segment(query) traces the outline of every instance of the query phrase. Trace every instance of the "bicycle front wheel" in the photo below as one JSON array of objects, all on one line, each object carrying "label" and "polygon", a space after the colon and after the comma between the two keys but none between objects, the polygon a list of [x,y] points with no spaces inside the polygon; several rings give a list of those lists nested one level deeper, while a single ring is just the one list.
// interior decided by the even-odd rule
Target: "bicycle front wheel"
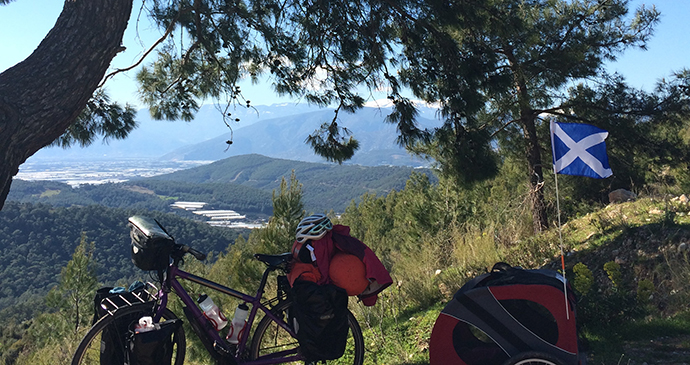
[{"label": "bicycle front wheel", "polygon": [[[266,316],[258,323],[251,342],[250,353],[250,358],[254,360],[262,356],[267,356],[274,353],[293,350],[298,351],[299,345],[297,340],[270,318]],[[364,346],[364,341],[361,329],[353,314],[348,309],[348,321],[349,329],[348,333],[347,344],[344,355],[340,358],[335,360],[326,361],[327,364],[359,365],[363,365],[365,349]],[[272,311],[276,316],[287,322],[287,313],[292,303],[291,301],[284,301],[276,306]]]},{"label": "bicycle front wheel", "polygon": [[[72,359],[71,365],[124,364],[125,359],[126,339],[129,330],[142,316],[153,316],[152,303],[143,303],[119,309],[112,315],[103,316],[87,333],[80,343]],[[186,349],[184,329],[180,326],[173,335],[172,364],[183,365]],[[163,314],[160,322],[177,318],[172,312],[166,309]]]}]

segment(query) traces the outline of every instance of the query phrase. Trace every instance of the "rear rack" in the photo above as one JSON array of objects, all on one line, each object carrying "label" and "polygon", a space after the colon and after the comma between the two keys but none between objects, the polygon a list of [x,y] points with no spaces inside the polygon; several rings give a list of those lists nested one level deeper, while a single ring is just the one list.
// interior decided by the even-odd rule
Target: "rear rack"
[{"label": "rear rack", "polygon": [[125,292],[108,297],[103,299],[100,304],[103,309],[110,315],[114,315],[117,310],[139,304],[151,302],[152,304],[157,298],[158,290],[151,282],[146,282],[147,286],[142,290],[130,292]]}]

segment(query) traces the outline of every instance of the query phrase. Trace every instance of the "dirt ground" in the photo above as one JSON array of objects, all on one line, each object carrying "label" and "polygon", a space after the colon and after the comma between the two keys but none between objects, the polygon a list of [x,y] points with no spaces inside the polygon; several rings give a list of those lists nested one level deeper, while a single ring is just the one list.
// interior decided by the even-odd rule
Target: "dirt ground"
[{"label": "dirt ground", "polygon": [[624,352],[616,362],[596,360],[596,356],[588,356],[588,365],[650,365],[655,364],[678,365],[690,365],[690,334],[684,336],[662,337],[647,341],[642,341],[626,342],[624,345]]}]

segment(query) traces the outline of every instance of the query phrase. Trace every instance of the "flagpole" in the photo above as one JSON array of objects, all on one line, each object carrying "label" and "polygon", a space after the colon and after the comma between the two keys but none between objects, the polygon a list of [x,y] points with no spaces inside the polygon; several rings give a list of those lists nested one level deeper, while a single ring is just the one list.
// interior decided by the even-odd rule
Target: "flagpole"
[{"label": "flagpole", "polygon": [[[552,119],[550,125],[554,176],[555,180],[558,218],[558,225],[562,267],[564,280],[564,290],[566,313],[567,319],[569,319],[567,284],[565,278],[565,267],[560,210],[560,203],[557,176],[559,172],[564,174],[584,176],[595,178],[605,178],[613,174],[609,165],[604,142],[609,133],[602,129],[588,124],[578,123],[557,123]],[[555,144],[558,139],[558,148]]]},{"label": "flagpole", "polygon": [[567,290],[566,270],[565,268],[564,255],[561,220],[560,203],[558,183],[558,175],[556,165],[556,154],[554,140],[554,134],[555,124],[552,119],[550,122],[550,130],[552,150],[552,164],[555,182],[556,199],[557,207],[558,230],[559,236],[559,243],[561,256],[561,260],[563,279],[564,293],[566,316],[567,320],[569,320],[569,310]]},{"label": "flagpole", "polygon": [[562,235],[561,216],[559,198],[559,194],[557,174],[555,164],[552,164],[554,173],[555,183],[557,209],[558,225],[559,240],[561,257],[562,270],[564,281],[563,279],[565,301],[566,317],[569,321],[569,311],[567,289],[566,272],[564,258],[563,240]]}]

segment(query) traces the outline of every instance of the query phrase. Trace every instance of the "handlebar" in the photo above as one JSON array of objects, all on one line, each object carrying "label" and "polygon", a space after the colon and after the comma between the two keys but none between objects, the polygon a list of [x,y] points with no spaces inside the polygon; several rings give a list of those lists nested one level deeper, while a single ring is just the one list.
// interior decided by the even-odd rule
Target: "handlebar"
[{"label": "handlebar", "polygon": [[178,247],[180,251],[184,253],[188,253],[194,256],[197,260],[202,261],[206,259],[207,255],[191,247],[186,245],[178,244],[179,247]]}]

